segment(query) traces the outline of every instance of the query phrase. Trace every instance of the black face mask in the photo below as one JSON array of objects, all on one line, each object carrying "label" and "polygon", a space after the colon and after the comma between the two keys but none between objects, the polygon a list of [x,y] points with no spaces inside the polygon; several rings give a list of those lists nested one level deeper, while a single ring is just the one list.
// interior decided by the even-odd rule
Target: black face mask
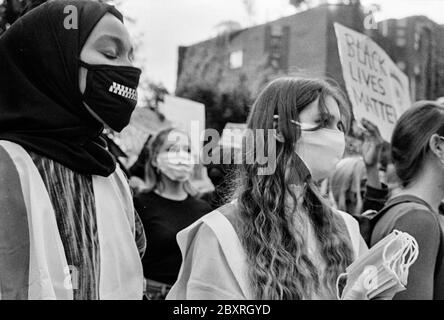
[{"label": "black face mask", "polygon": [[137,91],[141,70],[135,67],[104,65],[90,65],[80,60],[80,65],[84,67],[88,70],[86,82],[86,88],[83,97],[84,102],[112,129],[118,132],[122,131],[130,122],[131,115],[137,103]]}]

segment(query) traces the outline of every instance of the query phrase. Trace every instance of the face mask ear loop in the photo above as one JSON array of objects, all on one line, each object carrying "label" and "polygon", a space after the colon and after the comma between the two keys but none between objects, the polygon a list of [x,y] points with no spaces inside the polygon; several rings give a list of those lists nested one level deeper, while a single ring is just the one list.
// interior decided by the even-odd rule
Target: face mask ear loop
[{"label": "face mask ear loop", "polygon": [[[399,260],[399,277],[402,283],[404,283],[407,281],[409,264],[410,258],[412,254],[412,250],[410,240],[406,238],[406,245],[407,245],[403,250],[402,256]],[[408,259],[407,261],[405,260]]]},{"label": "face mask ear loop", "polygon": [[409,254],[408,260],[403,266],[404,271],[406,280],[407,282],[408,271],[411,265],[417,260],[419,253],[417,241],[412,236],[408,235],[408,239],[410,243],[409,247],[410,251],[410,256]]},{"label": "face mask ear loop", "polygon": [[[409,236],[408,235],[407,239],[409,246],[409,251],[410,255],[409,255],[405,264],[408,267],[410,267],[414,262],[416,260],[419,253],[418,249],[418,245],[416,241],[413,237]],[[403,258],[406,258],[406,256],[403,256]]]},{"label": "face mask ear loop", "polygon": [[408,245],[408,248],[407,248],[402,256],[402,258],[400,266],[400,278],[403,284],[407,282],[408,275],[408,271],[410,267],[416,260],[419,254],[418,247],[416,240],[408,234],[404,234],[405,239]]},{"label": "face mask ear loop", "polygon": [[[384,264],[385,263],[389,263],[389,262],[386,255],[387,253],[388,248],[393,242],[397,240],[397,237],[395,237],[387,243],[384,248],[382,256]],[[396,230],[394,231],[396,232]],[[396,235],[396,233],[394,234]]]}]

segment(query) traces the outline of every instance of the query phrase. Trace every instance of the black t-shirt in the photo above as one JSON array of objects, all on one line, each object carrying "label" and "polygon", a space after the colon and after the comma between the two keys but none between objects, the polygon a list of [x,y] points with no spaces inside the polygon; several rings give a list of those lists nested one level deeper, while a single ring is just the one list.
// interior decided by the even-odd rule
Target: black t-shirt
[{"label": "black t-shirt", "polygon": [[140,216],[145,229],[147,241],[146,251],[142,261],[144,272],[144,276],[149,279],[172,285],[175,283],[181,266],[182,259],[180,250],[176,240],[177,233],[211,211],[210,206],[204,201],[188,196],[185,200],[179,201],[167,199],[160,196],[154,192],[143,192],[135,196],[134,201],[135,207]]}]

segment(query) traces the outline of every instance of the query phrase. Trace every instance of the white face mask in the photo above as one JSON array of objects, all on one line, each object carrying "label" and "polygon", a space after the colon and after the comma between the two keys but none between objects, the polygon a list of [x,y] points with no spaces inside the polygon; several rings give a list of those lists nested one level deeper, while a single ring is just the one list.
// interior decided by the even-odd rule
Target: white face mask
[{"label": "white face mask", "polygon": [[321,128],[314,131],[308,131],[304,130],[310,125],[294,122],[302,127],[301,136],[296,146],[296,152],[303,161],[309,170],[314,181],[319,181],[328,177],[331,172],[336,168],[336,166],[343,156],[345,149],[345,140],[344,133],[340,131],[326,128]]},{"label": "white face mask", "polygon": [[182,152],[164,152],[159,154],[157,158],[157,166],[160,171],[166,176],[170,179],[174,181],[178,181],[182,182],[190,180],[194,167],[194,163],[192,157],[190,153],[181,151]]},{"label": "white face mask", "polygon": [[395,230],[372,247],[367,254],[358,259],[346,268],[347,284],[342,293],[342,296],[347,296],[349,290],[352,290],[357,281],[362,280],[365,293],[367,299],[371,299],[375,298],[382,299],[391,299],[397,293],[404,290],[407,284],[409,268],[416,260],[419,254],[418,245],[415,239],[407,233],[401,232]]}]

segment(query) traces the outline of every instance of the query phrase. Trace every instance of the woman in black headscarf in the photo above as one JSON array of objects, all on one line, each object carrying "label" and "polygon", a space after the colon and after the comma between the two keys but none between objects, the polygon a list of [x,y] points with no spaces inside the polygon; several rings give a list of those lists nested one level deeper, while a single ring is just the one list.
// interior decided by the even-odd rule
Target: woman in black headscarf
[{"label": "woman in black headscarf", "polygon": [[143,277],[139,254],[143,249],[143,236],[136,241],[138,222],[127,182],[101,135],[105,125],[118,132],[127,125],[137,101],[136,91],[141,71],[132,66],[132,46],[121,15],[114,7],[93,1],[51,1],[35,8],[16,21],[0,38],[0,299],[140,299],[143,293]]}]

